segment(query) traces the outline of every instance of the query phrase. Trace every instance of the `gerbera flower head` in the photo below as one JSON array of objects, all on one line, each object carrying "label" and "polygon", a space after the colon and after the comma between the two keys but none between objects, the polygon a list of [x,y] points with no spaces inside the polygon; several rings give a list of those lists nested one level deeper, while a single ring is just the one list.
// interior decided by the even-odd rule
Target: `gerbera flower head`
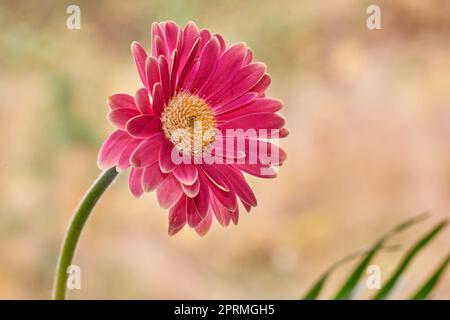
[{"label": "gerbera flower head", "polygon": [[284,119],[277,113],[282,107],[282,103],[278,100],[265,97],[265,92],[271,81],[263,63],[253,62],[253,53],[243,42],[228,46],[220,34],[213,34],[207,29],[200,30],[190,21],[183,29],[171,21],[152,24],[150,56],[137,41],[130,45],[143,86],[134,95],[116,94],[109,98],[109,119],[117,129],[109,136],[100,149],[98,160],[100,168],[105,169],[115,166],[120,171],[130,168],[129,186],[134,197],[155,190],[160,206],[169,210],[169,235],[175,234],[187,224],[202,236],[209,230],[214,216],[222,226],[239,223],[239,200],[247,211],[257,205],[256,198],[243,173],[263,178],[272,178],[276,176],[276,169],[285,159],[285,152],[272,142],[287,135]]}]

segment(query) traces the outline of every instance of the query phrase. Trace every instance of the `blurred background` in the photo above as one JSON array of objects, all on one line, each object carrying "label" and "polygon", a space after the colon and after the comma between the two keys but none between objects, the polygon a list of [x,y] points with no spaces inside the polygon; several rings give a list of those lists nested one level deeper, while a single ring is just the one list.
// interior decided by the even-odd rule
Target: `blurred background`
[{"label": "blurred background", "polygon": [[[228,43],[244,40],[253,49],[257,60],[265,62],[273,78],[269,94],[285,102],[284,114],[291,135],[280,144],[287,150],[288,159],[275,180],[249,179],[258,199],[259,206],[249,214],[242,212],[239,225],[223,229],[217,222],[203,239],[187,228],[174,237],[167,236],[167,211],[158,208],[153,192],[135,200],[127,189],[127,174],[123,174],[103,197],[83,232],[75,262],[82,270],[82,289],[69,292],[72,299],[182,298],[291,299],[299,297],[329,265],[347,254],[366,247],[395,224],[425,210],[433,214],[430,220],[404,233],[392,242],[405,249],[439,219],[450,216],[450,2],[413,0],[377,1],[348,0],[332,2],[288,0],[284,1],[154,0],[122,1],[1,1],[0,7],[0,299],[46,299],[50,297],[54,268],[60,244],[70,217],[81,196],[99,173],[96,163],[97,152],[102,142],[113,129],[106,119],[108,95],[119,92],[133,93],[141,85],[130,51],[131,41],[136,40],[150,47],[150,23],[169,19],[183,25],[191,19],[199,26],[223,34]],[[396,298],[407,298],[449,252],[450,233],[447,229],[415,261],[398,288]],[[399,252],[383,252],[376,258],[385,279],[403,255]],[[75,3],[81,7],[81,30],[66,29],[66,7]],[[366,9],[372,3],[381,7],[382,30],[368,30]],[[326,296],[333,292],[354,265],[350,263],[334,275],[326,289]],[[436,299],[450,299],[450,271],[433,293]]]}]

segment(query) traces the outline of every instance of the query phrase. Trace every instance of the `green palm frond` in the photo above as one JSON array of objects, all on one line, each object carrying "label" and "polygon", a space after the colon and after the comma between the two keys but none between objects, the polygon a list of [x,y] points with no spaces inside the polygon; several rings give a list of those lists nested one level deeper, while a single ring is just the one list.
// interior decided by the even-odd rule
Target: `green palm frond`
[{"label": "green palm frond", "polygon": [[[338,261],[329,268],[323,274],[314,284],[307,293],[302,300],[316,300],[331,273],[336,269],[342,265],[350,261],[363,256],[370,254],[371,250],[367,250],[365,251],[359,251],[348,256]],[[398,246],[386,246],[379,249],[383,250],[394,250],[398,248]]]},{"label": "green palm frond", "polygon": [[437,269],[432,275],[425,283],[410,299],[413,300],[422,300],[427,299],[432,290],[433,290],[438,283],[440,279],[447,267],[450,263],[450,253],[444,260],[444,261]]},{"label": "green palm frond", "polygon": [[337,293],[333,299],[340,300],[348,299],[352,298],[355,289],[360,279],[364,273],[366,269],[369,264],[385,243],[393,236],[415,224],[421,222],[429,216],[426,214],[422,214],[412,218],[396,226],[386,234],[381,237],[371,248],[366,256],[357,266],[351,273],[347,280]]},{"label": "green palm frond", "polygon": [[305,295],[303,299],[306,300],[316,300],[321,291],[324,285],[328,278],[334,270],[343,264],[354,259],[364,254],[362,252],[358,252],[353,254],[352,254],[340,260],[334,264],[326,271],[324,273]]},{"label": "green palm frond", "polygon": [[397,268],[387,282],[373,298],[375,300],[385,299],[389,295],[401,276],[417,254],[447,225],[447,221],[443,221],[436,226],[428,233],[415,244],[411,248],[407,253]]},{"label": "green palm frond", "polygon": [[[365,252],[353,254],[340,260],[325,271],[305,295],[303,299],[308,300],[312,300],[317,299],[325,284],[333,272],[341,265],[355,258],[362,257],[361,261],[358,264],[350,273],[335,295],[334,299],[340,300],[353,298],[355,290],[370,263],[379,252],[384,248],[386,243],[391,237],[408,228],[424,220],[428,216],[425,214],[421,214],[396,226],[380,238]],[[422,250],[429,243],[446,227],[448,221],[444,220],[439,223],[421,238],[409,249],[400,263],[388,280],[381,288],[372,299],[385,299],[390,294],[400,278],[413,260]],[[450,262],[450,254],[425,283],[418,290],[410,299],[426,299],[434,288],[435,288]]]}]

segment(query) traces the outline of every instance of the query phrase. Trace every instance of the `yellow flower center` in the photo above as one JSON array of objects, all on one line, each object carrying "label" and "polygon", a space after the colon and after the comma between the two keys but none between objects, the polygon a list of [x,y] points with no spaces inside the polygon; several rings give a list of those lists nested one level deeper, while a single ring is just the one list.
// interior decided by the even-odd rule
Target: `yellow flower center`
[{"label": "yellow flower center", "polygon": [[166,138],[170,140],[183,154],[201,155],[210,144],[215,141],[216,129],[216,124],[214,115],[212,110],[204,100],[194,95],[182,91],[172,98],[161,115],[162,123],[162,127]]}]

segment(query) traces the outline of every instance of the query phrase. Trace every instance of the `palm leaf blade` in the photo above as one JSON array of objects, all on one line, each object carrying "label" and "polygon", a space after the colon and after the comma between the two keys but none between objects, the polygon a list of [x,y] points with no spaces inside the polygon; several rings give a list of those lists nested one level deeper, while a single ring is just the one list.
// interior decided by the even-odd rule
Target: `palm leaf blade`
[{"label": "palm leaf blade", "polygon": [[305,295],[303,299],[306,300],[316,300],[320,293],[327,279],[330,274],[330,272],[326,272],[312,287]]},{"label": "palm leaf blade", "polygon": [[357,252],[349,255],[343,258],[335,263],[330,267],[328,269],[311,288],[305,295],[303,299],[306,300],[313,300],[317,299],[318,295],[319,295],[325,283],[332,272],[341,265],[349,261],[362,255],[366,254],[366,252],[361,252],[359,251]]},{"label": "palm leaf blade", "polygon": [[340,289],[335,295],[334,299],[339,300],[350,299],[359,281],[366,269],[368,265],[373,258],[383,246],[386,241],[392,236],[423,220],[429,216],[426,214],[422,214],[407,220],[399,224],[378,240],[371,248],[367,253],[365,257],[348,276],[346,281]]},{"label": "palm leaf blade", "polygon": [[394,287],[400,277],[406,269],[415,256],[446,226],[448,222],[444,220],[436,226],[428,233],[412,246],[410,250],[406,254],[393,274],[387,282],[373,298],[375,300],[385,299]]},{"label": "palm leaf blade", "polygon": [[413,300],[423,300],[427,298],[431,292],[435,287],[438,284],[439,280],[450,263],[450,254],[449,254],[444,261],[437,269],[432,275],[425,283],[410,299]]}]

